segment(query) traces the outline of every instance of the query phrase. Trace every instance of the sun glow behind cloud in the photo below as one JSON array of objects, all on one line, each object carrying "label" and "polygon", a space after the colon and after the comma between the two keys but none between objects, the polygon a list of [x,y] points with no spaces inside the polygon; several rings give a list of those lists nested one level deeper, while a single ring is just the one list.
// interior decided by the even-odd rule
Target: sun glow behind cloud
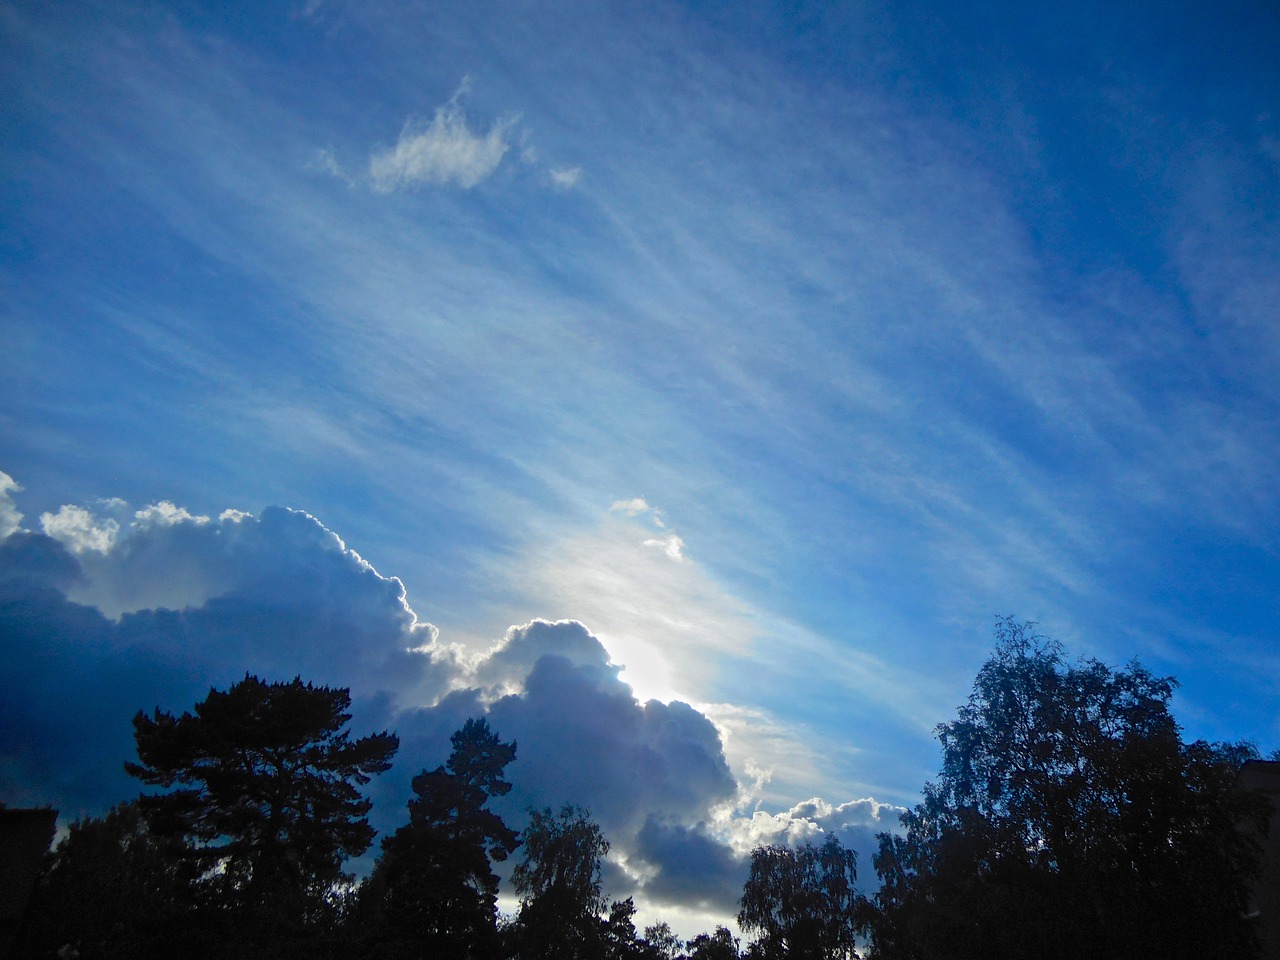
[{"label": "sun glow behind cloud", "polygon": [[705,700],[725,657],[747,652],[757,631],[751,609],[724,591],[682,552],[683,541],[667,525],[661,513],[639,498],[615,502],[594,528],[535,544],[506,568],[503,578],[549,613],[573,617],[589,624],[623,670],[621,675],[641,700]]},{"label": "sun glow behind cloud", "polygon": [[[526,618],[532,610],[553,618],[571,617],[589,625],[640,700],[686,701],[711,718],[723,735],[728,762],[745,783],[758,783],[751,797],[786,806],[805,788],[834,795],[844,789],[863,734],[856,730],[833,739],[824,729],[819,715],[850,706],[850,721],[867,716],[866,737],[881,726],[896,727],[927,740],[935,722],[932,701],[946,695],[936,684],[918,679],[903,664],[892,664],[859,647],[860,629],[829,638],[736,596],[698,563],[696,546],[687,551],[672,519],[642,497],[617,500],[583,528],[540,538],[488,575],[506,593],[524,597],[507,608],[506,619]],[[805,689],[812,718],[791,694]]]}]

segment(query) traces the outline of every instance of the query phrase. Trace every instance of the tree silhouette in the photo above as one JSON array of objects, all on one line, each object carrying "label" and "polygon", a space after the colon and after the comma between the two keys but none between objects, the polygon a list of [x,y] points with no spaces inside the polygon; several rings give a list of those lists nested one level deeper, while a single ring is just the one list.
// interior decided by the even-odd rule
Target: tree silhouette
[{"label": "tree silhouette", "polygon": [[347,732],[350,692],[301,682],[269,683],[248,675],[224,692],[214,690],[190,712],[176,717],[157,708],[151,717],[140,712],[134,720],[139,763],[126,763],[129,774],[169,792],[139,797],[138,805],[154,835],[188,837],[203,867],[205,884],[217,893],[217,904],[235,914],[247,935],[282,935],[327,917],[344,858],[365,852],[375,833],[365,817],[372,804],[357,789],[390,766],[399,738],[387,732],[352,740]]},{"label": "tree silhouette", "polygon": [[940,779],[925,786],[923,803],[901,816],[904,835],[881,834],[875,864],[883,883],[869,926],[876,958],[1118,957],[1248,957],[1254,952],[1253,931],[1242,918],[1259,852],[1239,826],[1263,814],[1262,800],[1232,791],[1235,772],[1253,748],[1184,742],[1168,708],[1175,681],[1154,676],[1136,663],[1118,672],[1094,660],[1067,664],[1060,646],[1037,635],[1031,625],[999,620],[996,651],[978,673],[971,696],[956,720],[938,727],[944,759]]},{"label": "tree silhouette", "polygon": [[700,933],[687,943],[687,954],[690,960],[739,960],[739,943],[726,926],[717,926],[712,934]]},{"label": "tree silhouette", "polygon": [[201,926],[195,910],[198,895],[196,866],[183,839],[155,837],[148,829],[135,804],[121,804],[102,817],[75,821],[50,855],[32,896],[27,936],[13,951],[13,957],[52,958],[73,953],[89,960],[141,960],[178,955],[198,957],[212,937]]},{"label": "tree silhouette", "polygon": [[648,952],[654,955],[655,960],[677,960],[685,944],[673,931],[668,923],[663,920],[644,928],[642,939],[648,948]]},{"label": "tree silhouette", "polygon": [[523,855],[511,878],[522,901],[515,930],[516,954],[523,960],[586,960],[603,953],[601,915],[607,905],[601,895],[601,863],[610,846],[598,827],[583,809],[567,803],[557,815],[549,809],[530,811],[530,823],[522,835]]},{"label": "tree silhouette", "polygon": [[831,834],[819,847],[806,842],[794,848],[774,845],[758,847],[752,852],[750,870],[740,903],[738,922],[743,931],[759,933],[752,947],[753,954],[769,960],[832,960],[856,956],[854,937],[859,899],[855,889],[856,855]]},{"label": "tree silhouette", "polygon": [[471,719],[451,737],[453,750],[445,766],[420,773],[412,782],[414,797],[409,800],[409,822],[384,841],[383,853],[361,898],[382,943],[380,955],[387,956],[400,949],[418,955],[464,957],[491,957],[497,953],[496,908],[498,881],[490,861],[504,861],[518,845],[518,838],[486,804],[490,798],[506,795],[512,786],[501,778],[505,767],[516,757],[516,743],[503,743],[483,719]]}]

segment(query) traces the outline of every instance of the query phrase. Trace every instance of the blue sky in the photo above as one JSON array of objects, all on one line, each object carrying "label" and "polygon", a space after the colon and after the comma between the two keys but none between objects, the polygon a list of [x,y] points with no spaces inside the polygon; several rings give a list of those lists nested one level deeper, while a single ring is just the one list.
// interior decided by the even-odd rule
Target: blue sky
[{"label": "blue sky", "polygon": [[[134,789],[116,774],[134,710],[187,707],[202,690],[252,670],[351,685],[365,717],[410,729],[399,783],[440,757],[450,721],[484,709],[524,732],[527,802],[555,802],[572,787],[600,813],[619,859],[614,882],[660,913],[731,876],[751,840],[837,828],[860,844],[937,769],[931,730],[964,700],[999,613],[1034,620],[1075,654],[1142,663],[1181,680],[1176,710],[1189,735],[1280,745],[1275,593],[1280,581],[1280,54],[1280,14],[1272,4],[864,4],[312,2],[287,4],[9,3],[0,8],[0,164],[0,532],[10,550],[8,647],[29,692],[8,708],[0,785],[9,799],[92,813]],[[670,775],[647,797],[622,799],[638,767],[586,776],[594,756],[659,757]],[[539,698],[554,689],[565,705],[622,738],[585,746]],[[31,733],[40,708],[66,713],[58,738]],[[691,928],[724,910],[727,894],[676,920]],[[571,675],[537,667],[544,653],[566,656]]]}]

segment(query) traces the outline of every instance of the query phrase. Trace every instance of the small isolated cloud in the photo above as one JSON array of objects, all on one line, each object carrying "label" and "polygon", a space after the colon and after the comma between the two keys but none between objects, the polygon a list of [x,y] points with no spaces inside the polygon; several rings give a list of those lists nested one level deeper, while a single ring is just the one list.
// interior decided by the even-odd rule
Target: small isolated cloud
[{"label": "small isolated cloud", "polygon": [[120,528],[118,522],[109,518],[98,518],[83,507],[67,504],[62,506],[56,514],[42,513],[40,520],[42,529],[46,535],[61,543],[75,554],[83,554],[91,552],[106,554],[110,552],[118,537]]},{"label": "small isolated cloud", "polygon": [[652,506],[642,497],[636,497],[626,500],[618,500],[613,502],[610,507],[610,512],[619,512],[631,517],[642,515],[647,515],[650,521],[659,528],[665,528],[666,524],[661,510]]},{"label": "small isolated cloud", "polygon": [[683,552],[683,540],[673,533],[665,537],[645,540],[642,546],[660,549],[665,555],[674,561],[682,563],[685,559]]},{"label": "small isolated cloud", "polygon": [[484,135],[472,130],[459,100],[467,89],[465,84],[448,103],[438,109],[429,125],[411,120],[405,125],[395,146],[371,155],[369,173],[374,191],[385,193],[422,184],[455,184],[465,189],[474,187],[494,173],[510,147],[508,135],[516,120],[512,117],[497,120]]},{"label": "small isolated cloud", "polygon": [[629,516],[635,516],[641,513],[648,512],[651,508],[645,499],[641,497],[636,497],[628,500],[618,500],[611,504],[610,510],[614,512],[622,512]]},{"label": "small isolated cloud", "polygon": [[10,494],[23,489],[6,473],[0,470],[0,540],[21,529],[20,525],[23,515],[17,510]]},{"label": "small isolated cloud", "polygon": [[344,168],[337,159],[332,149],[327,147],[317,149],[308,160],[304,167],[308,170],[326,174],[342,181],[350,186],[354,184],[355,180]]},{"label": "small isolated cloud", "polygon": [[581,167],[563,168],[550,168],[549,175],[553,186],[566,190],[576,186],[581,176]]}]

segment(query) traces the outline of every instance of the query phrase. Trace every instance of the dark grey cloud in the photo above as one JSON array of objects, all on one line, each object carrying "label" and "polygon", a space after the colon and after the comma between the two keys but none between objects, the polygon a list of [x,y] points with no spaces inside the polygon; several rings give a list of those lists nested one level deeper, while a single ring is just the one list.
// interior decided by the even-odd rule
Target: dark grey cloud
[{"label": "dark grey cloud", "polygon": [[[272,679],[303,678],[353,688],[357,724],[386,726],[406,706],[432,700],[450,686],[459,665],[446,648],[411,649],[433,640],[434,629],[415,620],[398,580],[382,577],[312,516],[271,507],[258,518],[235,514],[213,522],[172,509],[150,508],[117,533],[108,551],[85,547],[103,539],[47,523],[64,540],[20,530],[0,541],[0,656],[9,682],[0,709],[0,796],[6,802],[51,803],[73,816],[94,812],[138,792],[121,767],[133,755],[131,717],[140,709],[186,710],[213,686],[225,687],[248,671]],[[179,608],[147,607],[109,618],[91,600],[116,611],[184,592],[188,602]]]},{"label": "dark grey cloud", "polygon": [[[47,518],[48,535],[17,531],[0,542],[0,655],[8,667],[10,691],[0,706],[0,800],[52,804],[72,816],[94,813],[139,791],[121,767],[133,754],[131,718],[140,709],[186,710],[213,686],[224,688],[248,671],[272,680],[295,677],[352,688],[357,733],[390,727],[403,739],[394,770],[373,784],[375,826],[386,832],[403,821],[411,776],[448,758],[450,735],[469,717],[487,714],[496,731],[520,745],[509,775],[515,786],[503,809],[518,826],[528,807],[556,806],[568,801],[588,807],[620,853],[633,851],[650,816],[674,826],[700,823],[738,791],[716,728],[688,703],[638,702],[597,638],[581,622],[536,620],[513,628],[488,652],[468,659],[437,640],[434,628],[417,620],[398,579],[384,577],[314,518],[300,512],[270,507],[257,517],[232,512],[216,520],[194,517],[168,503],[134,513],[115,502],[107,519],[80,508]],[[667,847],[652,844],[647,859],[661,871]],[[688,865],[674,865],[665,882],[671,882]]]},{"label": "dark grey cloud", "polygon": [[725,760],[718,733],[708,719],[685,703],[638,702],[617,676],[617,669],[606,662],[578,665],[556,654],[539,658],[526,680],[522,693],[502,698],[490,706],[490,723],[521,742],[521,751],[511,771],[520,791],[518,798],[553,803],[571,801],[587,806],[610,835],[634,836],[649,813],[687,820],[705,817],[709,808],[734,797],[738,787]]},{"label": "dark grey cloud", "polygon": [[10,591],[18,590],[17,583],[61,592],[85,580],[84,574],[77,559],[62,545],[49,537],[19,530],[0,540],[0,583],[10,584]]},{"label": "dark grey cloud", "polygon": [[734,856],[730,848],[711,835],[703,822],[691,826],[663,821],[650,816],[637,836],[636,853],[659,871],[643,885],[646,894],[659,901],[727,913],[734,913],[748,872],[747,861]]},{"label": "dark grey cloud", "polygon": [[129,795],[132,788],[121,765],[133,752],[131,718],[138,708],[172,696],[189,697],[201,687],[178,662],[124,645],[118,626],[95,609],[68,601],[60,588],[80,578],[77,560],[54,541],[40,535],[16,533],[0,543],[0,658],[7,683],[0,699],[0,801],[16,805],[53,804],[72,817],[101,811],[105,805]]}]

